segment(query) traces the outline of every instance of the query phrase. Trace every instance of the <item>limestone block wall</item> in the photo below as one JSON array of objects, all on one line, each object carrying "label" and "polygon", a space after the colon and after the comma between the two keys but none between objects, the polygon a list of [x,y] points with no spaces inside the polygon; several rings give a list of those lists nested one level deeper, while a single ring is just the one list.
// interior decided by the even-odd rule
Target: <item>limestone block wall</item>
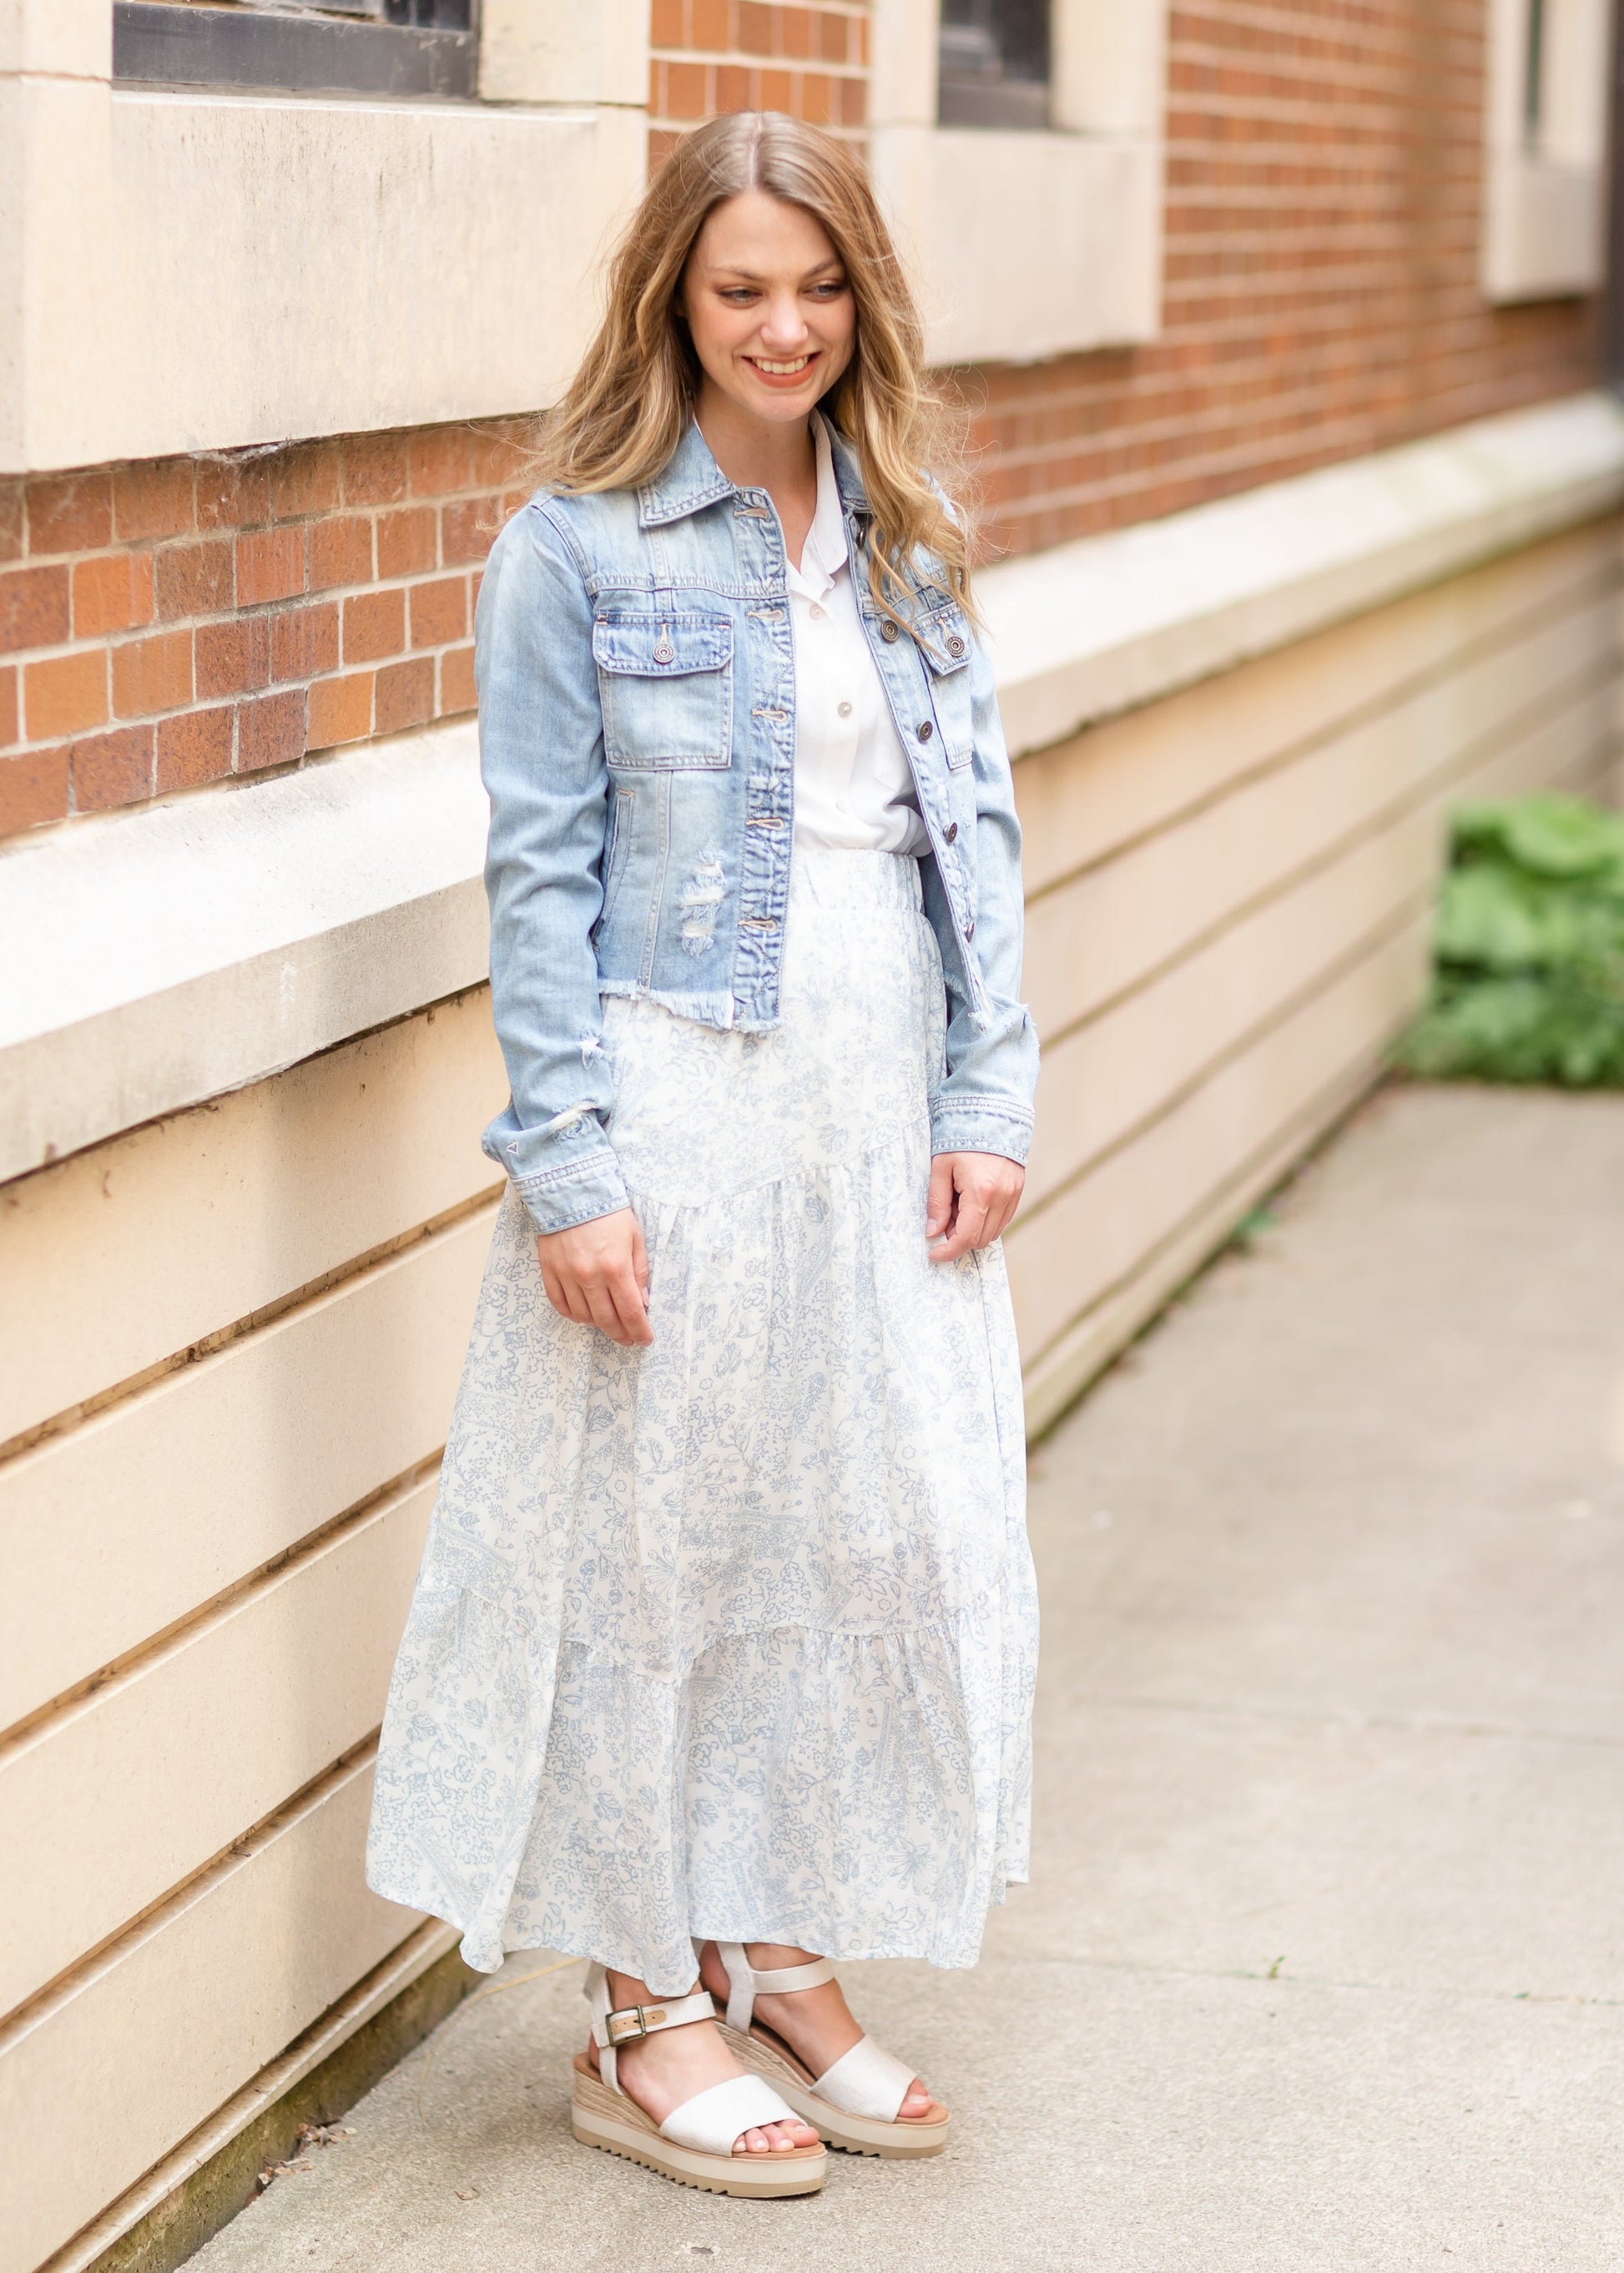
[{"label": "limestone block wall", "polygon": [[[0,2224],[0,2273],[79,2273],[285,2085],[452,1945],[446,1929],[371,1896],[359,1875],[371,1759],[498,1195],[477,1136],[505,1094],[479,964],[478,785],[469,728],[455,722],[222,799],[108,815],[0,851],[0,958],[13,969],[54,905],[75,911],[83,959],[0,1033],[0,2131],[26,2183]],[[1030,996],[1046,1047],[1029,1199],[1008,1244],[1034,1428],[1050,1421],[1371,1079],[1419,994],[1444,813],[1454,799],[1548,782],[1598,791],[1617,768],[1624,413],[1584,399],[1325,476],[1053,557],[1046,618],[1019,563],[987,580],[1026,840]],[[242,876],[231,945],[200,882],[190,965],[184,904],[162,948],[109,955],[130,874],[149,904],[177,897],[166,877]],[[304,850],[318,791],[324,867]]]},{"label": "limestone block wall", "polygon": [[[0,1214],[6,1459],[0,1468],[0,1551],[9,1576],[0,1615],[0,1849],[8,1858],[0,1966],[0,2117],[29,2183],[0,2231],[0,2265],[24,2273],[56,2251],[412,1936],[421,1921],[366,1892],[358,1872],[375,1729],[424,1532],[492,1210],[477,1130],[501,1084],[482,991],[385,1028],[243,1091],[134,1130],[5,1187]],[[432,1932],[396,1971],[402,1981],[449,1945]]]},{"label": "limestone block wall", "polygon": [[1026,758],[1016,771],[1027,848],[1028,994],[1045,1048],[1037,1134],[1023,1211],[1006,1242],[1019,1314],[1031,1423],[1044,1426],[1203,1260],[1368,1082],[1385,1046],[1414,1012],[1425,977],[1431,911],[1449,806],[1547,784],[1606,796],[1616,784],[1620,678],[1621,524],[1609,517],[1406,599]]}]

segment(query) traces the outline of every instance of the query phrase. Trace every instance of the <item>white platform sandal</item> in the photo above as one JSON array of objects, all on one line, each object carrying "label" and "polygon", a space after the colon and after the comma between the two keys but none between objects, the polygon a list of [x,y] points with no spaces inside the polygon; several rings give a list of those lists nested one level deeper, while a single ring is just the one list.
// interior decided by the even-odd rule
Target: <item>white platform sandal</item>
[{"label": "white platform sandal", "polygon": [[612,2009],[605,1969],[593,1963],[585,1984],[600,2065],[597,2074],[584,2052],[573,2060],[572,2125],[576,2140],[627,2157],[684,2185],[728,2195],[773,2199],[816,2192],[823,2183],[827,2161],[823,2145],[739,2156],[732,2149],[746,2130],[795,2119],[778,2092],[754,2072],[722,2082],[686,2100],[659,2126],[619,2086],[616,2048],[642,2037],[716,2017],[712,1999],[704,1990],[661,2003]]},{"label": "white platform sandal", "polygon": [[914,2079],[914,2072],[865,2036],[818,2077],[814,2077],[783,2037],[753,2016],[756,1995],[786,1994],[819,1985],[836,1977],[832,1962],[824,1958],[791,1968],[758,1970],[751,1966],[741,1944],[716,1944],[729,1978],[730,1992],[723,2033],[737,2057],[780,2092],[798,2115],[831,2143],[846,2150],[891,2158],[918,2158],[937,2154],[945,2144],[951,2120],[950,2112],[933,2102],[927,2116],[902,2120],[898,2113]]}]

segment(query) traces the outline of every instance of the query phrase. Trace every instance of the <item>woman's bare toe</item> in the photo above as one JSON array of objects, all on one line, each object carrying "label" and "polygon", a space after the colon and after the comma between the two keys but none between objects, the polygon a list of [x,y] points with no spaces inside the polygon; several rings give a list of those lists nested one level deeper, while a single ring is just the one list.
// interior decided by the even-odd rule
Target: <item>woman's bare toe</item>
[{"label": "woman's bare toe", "polygon": [[921,2119],[929,2113],[934,2104],[931,2096],[920,2080],[916,2077],[910,2085],[898,2111],[898,2119]]},{"label": "woman's bare toe", "polygon": [[797,2119],[749,2129],[735,2142],[734,2152],[752,2154],[793,2151],[816,2144],[817,2133]]}]

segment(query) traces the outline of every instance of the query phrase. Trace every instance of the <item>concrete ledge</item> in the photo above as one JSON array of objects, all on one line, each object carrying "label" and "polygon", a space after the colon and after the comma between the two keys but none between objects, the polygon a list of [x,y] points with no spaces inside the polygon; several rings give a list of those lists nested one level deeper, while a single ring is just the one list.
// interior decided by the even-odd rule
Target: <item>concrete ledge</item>
[{"label": "concrete ledge", "polygon": [[1063,739],[1097,719],[1168,694],[1491,558],[1601,514],[1624,499],[1624,406],[1595,392],[1459,427],[1432,438],[993,568],[981,580],[1011,750],[1018,755]]},{"label": "concrete ledge", "polygon": [[[0,1180],[249,1083],[485,979],[488,953],[481,873],[486,815],[472,721],[461,720],[357,749],[287,776],[79,823],[0,849],[0,964],[11,977],[0,1019]],[[1624,499],[1624,408],[1598,393],[1460,428],[1436,438],[989,571],[982,581],[1011,746],[1018,758],[1117,710],[1147,701],[1501,553],[1606,512]]]},{"label": "concrete ledge", "polygon": [[0,968],[11,974],[0,1010],[0,1178],[8,1178],[147,1121],[251,1083],[485,978],[489,962],[482,874],[487,807],[477,773],[476,728],[466,719],[375,744],[283,777],[94,820],[0,849]]}]

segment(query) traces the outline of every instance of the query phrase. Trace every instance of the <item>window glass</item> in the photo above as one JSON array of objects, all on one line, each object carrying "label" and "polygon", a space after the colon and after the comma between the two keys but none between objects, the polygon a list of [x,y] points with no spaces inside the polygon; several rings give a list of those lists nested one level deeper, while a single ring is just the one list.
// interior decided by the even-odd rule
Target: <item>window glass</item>
[{"label": "window glass", "polygon": [[471,0],[383,0],[381,13],[388,23],[458,31],[471,29]]},{"label": "window glass", "polygon": [[1049,0],[942,0],[939,38],[939,119],[942,124],[974,126],[1042,128],[1048,124],[1049,58]]}]

